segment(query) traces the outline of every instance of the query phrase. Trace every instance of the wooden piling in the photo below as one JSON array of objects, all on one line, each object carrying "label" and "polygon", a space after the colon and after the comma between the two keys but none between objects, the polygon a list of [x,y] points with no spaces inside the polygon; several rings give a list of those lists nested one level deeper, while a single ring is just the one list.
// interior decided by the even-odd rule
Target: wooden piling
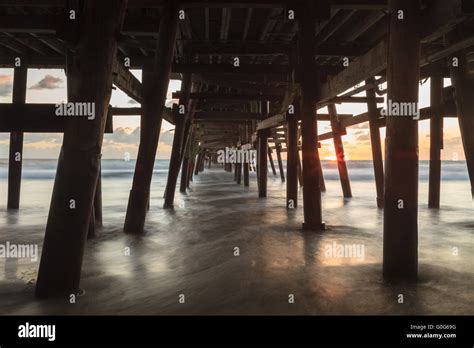
[{"label": "wooden piling", "polygon": [[[19,209],[20,200],[21,182],[23,155],[23,132],[12,132],[10,135],[9,158],[8,177],[8,190],[7,209]],[[15,67],[14,72],[12,102],[14,104],[25,104],[26,100],[27,77],[28,69],[24,64],[22,67]],[[11,115],[11,117],[21,117],[21,115]]]},{"label": "wooden piling", "polygon": [[268,142],[269,130],[262,130],[258,132],[258,150],[257,154],[258,162],[257,168],[258,174],[258,184],[259,198],[263,198],[267,197],[267,183],[268,167],[267,160]]},{"label": "wooden piling", "polygon": [[183,151],[181,167],[180,190],[181,193],[186,193],[186,188],[189,187],[189,184],[192,180],[193,168],[192,170],[193,165],[193,161],[191,160],[193,144],[194,140],[194,131],[192,127],[188,127],[186,131],[186,128],[184,133],[189,132],[191,133],[186,135],[186,140],[183,144]]},{"label": "wooden piling", "polygon": [[284,171],[281,154],[281,144],[277,144],[276,147],[276,151],[278,164],[281,180],[284,184],[285,180],[285,176]]},{"label": "wooden piling", "polygon": [[[454,57],[449,57],[450,74],[452,83],[455,89],[456,95],[456,103],[458,114],[458,119],[463,146],[469,175],[471,184],[471,189],[472,197],[474,198],[474,107],[474,64],[472,60],[474,55],[474,50],[472,47],[461,51],[456,54],[458,61],[458,66],[454,67],[452,63]],[[464,37],[466,32],[472,32],[472,26],[468,27],[460,26],[447,37],[448,42],[456,42],[459,38]],[[470,62],[467,61],[470,56]]]},{"label": "wooden piling", "polygon": [[270,147],[269,147],[267,151],[268,151],[268,159],[270,163],[273,175],[276,175],[276,170],[275,165],[273,160],[272,151]]},{"label": "wooden piling", "polygon": [[[443,117],[439,115],[433,115],[430,120],[430,154],[429,177],[429,183],[428,206],[430,208],[439,208],[440,204],[441,167],[441,150],[443,147]],[[430,81],[430,107],[436,107],[442,103],[443,95],[443,78],[440,76],[431,76]]]},{"label": "wooden piling", "polygon": [[322,166],[320,158],[318,162],[319,163],[319,167],[318,165],[319,171],[319,179],[320,191],[322,192],[326,192],[325,180],[324,178]]},{"label": "wooden piling", "polygon": [[337,165],[340,178],[343,195],[346,199],[352,197],[350,182],[347,168],[344,156],[344,151],[342,139],[341,134],[343,130],[339,121],[337,117],[337,110],[335,104],[332,103],[328,105],[328,109],[330,117],[330,121],[332,130],[335,150],[337,161]]},{"label": "wooden piling", "polygon": [[100,227],[104,226],[103,225],[103,221],[102,200],[102,175],[101,164],[99,170],[99,171],[94,199],[94,213],[95,214],[90,217],[94,216],[95,224],[95,226]]},{"label": "wooden piling", "polygon": [[288,209],[296,208],[298,203],[298,163],[299,159],[298,148],[298,124],[299,106],[299,102],[295,102],[295,114],[287,114],[287,170],[286,193],[286,205]]},{"label": "wooden piling", "polygon": [[320,84],[315,62],[315,19],[317,14],[315,10],[315,3],[311,1],[305,1],[299,9],[298,22],[298,38],[297,42],[298,56],[301,68],[299,75],[301,90],[301,124],[302,146],[303,190],[304,223],[302,224],[304,230],[321,230],[326,227],[322,219],[321,192],[320,184],[321,166],[319,155],[317,137],[317,127],[316,106]]},{"label": "wooden piling", "polygon": [[249,164],[250,163],[247,162],[243,163],[243,169],[244,185],[245,187],[249,187]]},{"label": "wooden piling", "polygon": [[300,152],[299,150],[297,153],[297,168],[298,180],[300,187],[303,187],[303,179],[302,168]]},{"label": "wooden piling", "polygon": [[95,103],[95,120],[89,120],[85,118],[70,120],[64,134],[52,196],[36,287],[36,296],[40,298],[74,294],[78,292],[83,257],[100,166],[100,156],[102,143],[112,86],[112,70],[117,52],[117,34],[120,30],[128,1],[122,0],[85,0],[83,11],[84,15],[78,42],[75,48],[75,59],[67,76],[71,86],[68,102],[84,102]]},{"label": "wooden piling", "polygon": [[[192,74],[184,74],[181,86],[181,92],[179,100],[178,108],[175,113],[175,119],[176,121],[169,167],[167,183],[165,190],[164,204],[164,208],[173,208],[174,204],[174,199],[177,181],[181,165],[182,153],[181,155],[183,141],[185,136],[185,119],[189,111],[189,97],[191,90],[192,81],[191,80]],[[179,112],[184,109],[184,114]]]},{"label": "wooden piling", "polygon": [[[375,180],[376,188],[376,198],[377,206],[379,209],[383,208],[384,184],[384,173],[381,142],[378,118],[379,118],[379,113],[377,107],[375,90],[371,88],[366,91],[369,120],[370,137]],[[371,78],[366,81],[366,84],[375,84],[375,78]]]},{"label": "wooden piling", "polygon": [[198,175],[201,169],[201,163],[204,155],[204,151],[202,150],[200,150],[199,154],[198,154],[194,169],[194,175]]},{"label": "wooden piling", "polygon": [[[418,195],[418,121],[409,116],[393,116],[387,116],[386,141],[384,207],[383,269],[383,275],[386,280],[412,280],[417,278],[417,259],[418,236],[417,225]],[[419,16],[420,2],[416,0],[390,0],[389,5],[389,14],[390,18],[389,31],[387,76],[388,92],[387,98],[393,103],[417,103],[418,99],[420,55]],[[404,19],[399,19],[401,14]]]},{"label": "wooden piling", "polygon": [[150,194],[150,188],[162,120],[162,115],[168,87],[178,25],[178,11],[177,4],[172,1],[167,1],[163,9],[159,29],[156,52],[152,65],[144,68],[142,78],[143,82],[144,96],[142,107],[142,119],[141,138],[137,158],[134,177],[129,199],[124,229],[128,233],[143,233],[147,209],[146,205]]},{"label": "wooden piling", "polygon": [[237,178],[236,183],[240,185],[241,184],[242,172],[242,165],[241,163],[237,163],[236,166],[237,174]]},{"label": "wooden piling", "polygon": [[189,188],[190,186],[190,182],[193,182],[193,175],[195,164],[195,159],[194,157],[190,163],[189,163],[187,179],[187,183],[186,187]]}]

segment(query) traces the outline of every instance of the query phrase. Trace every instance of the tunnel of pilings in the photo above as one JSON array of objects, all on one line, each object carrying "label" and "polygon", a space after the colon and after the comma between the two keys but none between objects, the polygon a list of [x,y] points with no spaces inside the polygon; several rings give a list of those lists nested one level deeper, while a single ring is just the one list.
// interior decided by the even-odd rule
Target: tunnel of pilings
[{"label": "tunnel of pilings", "polygon": [[[438,209],[440,204],[441,152],[443,145],[443,118],[458,117],[471,187],[474,177],[474,5],[468,0],[364,0],[286,1],[268,0],[244,1],[192,0],[184,1],[104,0],[66,1],[60,0],[0,1],[0,68],[14,68],[13,96],[11,104],[0,104],[0,131],[10,133],[7,209],[20,209],[23,134],[29,132],[59,132],[64,134],[52,196],[36,288],[37,298],[52,297],[76,292],[79,287],[84,250],[102,222],[101,183],[101,150],[104,133],[113,132],[113,117],[139,115],[141,127],[140,142],[123,231],[132,234],[143,234],[150,198],[150,187],[163,118],[175,126],[163,209],[173,209],[175,191],[187,192],[193,176],[211,166],[234,172],[236,184],[249,187],[250,171],[257,172],[258,200],[267,197],[267,176],[270,168],[286,185],[286,208],[304,210],[301,228],[309,233],[324,233],[326,223],[320,197],[326,186],[317,147],[322,140],[333,139],[343,197],[350,198],[352,193],[342,140],[348,127],[368,122],[375,181],[374,199],[383,213],[383,277],[388,280],[413,280],[417,279],[418,241],[418,121],[430,119],[429,208]],[[67,105],[93,104],[96,118],[57,117],[57,104],[26,104],[26,85],[28,69],[61,68],[67,73]],[[109,106],[112,88],[120,89],[141,106],[131,108]],[[418,109],[419,82],[430,77],[431,106]],[[222,161],[222,151],[256,152],[255,161]],[[337,113],[337,106],[345,103],[365,104],[368,111],[358,115]],[[181,79],[181,89],[172,96],[179,102],[165,108],[169,79]],[[387,106],[415,106],[411,113],[402,115]],[[331,132],[318,132],[318,121],[330,121]],[[386,126],[385,157],[383,161],[380,130]],[[141,68],[141,82],[130,72]],[[452,86],[444,87],[443,78],[451,78]],[[298,206],[298,193],[302,193],[302,206]],[[286,159],[286,172],[282,163],[282,153]],[[378,105],[387,102],[386,109]]]}]

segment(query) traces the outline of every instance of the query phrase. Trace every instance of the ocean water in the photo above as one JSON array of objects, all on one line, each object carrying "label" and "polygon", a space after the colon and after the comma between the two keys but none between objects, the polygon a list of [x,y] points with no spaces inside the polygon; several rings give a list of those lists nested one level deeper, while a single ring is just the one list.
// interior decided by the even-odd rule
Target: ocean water
[{"label": "ocean water", "polygon": [[[301,232],[303,213],[300,190],[300,203],[298,209],[289,212],[285,206],[285,184],[280,181],[278,170],[276,177],[269,173],[268,198],[258,199],[255,173],[251,173],[250,189],[237,185],[233,180],[233,175],[215,167],[196,176],[187,195],[177,192],[174,211],[162,209],[168,166],[168,160],[156,160],[145,236],[126,236],[122,231],[135,163],[121,160],[102,160],[102,179],[104,227],[99,229],[97,238],[88,242],[84,259],[81,286],[84,293],[73,306],[65,299],[42,301],[34,300],[33,291],[39,262],[26,259],[0,259],[0,314],[474,314],[474,296],[471,289],[474,284],[474,210],[466,166],[464,161],[442,162],[441,209],[427,209],[428,186],[428,161],[420,161],[419,210],[419,281],[414,284],[388,284],[381,278],[383,212],[376,207],[372,161],[349,161],[348,166],[354,198],[343,199],[336,164],[324,161],[323,168],[327,189],[323,196],[323,213],[328,229],[320,233]],[[57,162],[53,160],[24,160],[20,211],[6,211],[7,161],[0,159],[0,243],[37,244],[41,250]],[[327,257],[327,247],[334,244],[364,245],[363,259]],[[178,303],[179,294],[186,294],[186,305]],[[289,293],[297,298],[294,304],[288,304]],[[404,295],[404,304],[397,303],[399,293]],[[132,254],[124,256],[124,248],[130,248]],[[237,246],[240,255],[234,255]]]}]

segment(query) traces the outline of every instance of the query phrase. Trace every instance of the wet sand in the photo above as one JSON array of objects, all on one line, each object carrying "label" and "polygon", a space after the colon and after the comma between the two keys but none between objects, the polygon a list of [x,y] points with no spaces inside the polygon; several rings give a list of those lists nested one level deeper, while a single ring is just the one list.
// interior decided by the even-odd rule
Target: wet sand
[{"label": "wet sand", "polygon": [[[237,314],[312,314],[474,314],[474,296],[472,290],[474,279],[473,258],[474,254],[472,204],[462,185],[443,182],[443,189],[452,194],[439,211],[429,210],[420,198],[419,223],[419,281],[415,284],[388,284],[382,280],[382,211],[376,208],[373,183],[353,183],[354,199],[342,199],[339,181],[327,181],[328,192],[323,194],[323,210],[328,229],[323,232],[302,232],[303,209],[287,210],[285,206],[285,184],[269,173],[268,199],[258,199],[255,174],[251,172],[251,188],[235,185],[232,174],[216,168],[198,174],[188,195],[176,194],[175,211],[163,210],[162,184],[154,184],[145,235],[140,237],[124,235],[122,230],[130,182],[121,183],[104,181],[104,227],[99,230],[97,238],[88,242],[84,259],[81,287],[84,292],[73,305],[68,298],[38,301],[33,298],[38,262],[14,259],[0,260],[0,314],[91,314],[108,315],[141,314],[190,315]],[[41,244],[48,210],[51,183],[40,188],[25,182],[24,189],[44,190],[17,212],[0,211],[1,241]],[[325,250],[331,244],[364,244],[364,259],[328,257]],[[426,186],[420,185],[420,197],[425,195]],[[453,255],[452,247],[459,247],[459,255]],[[185,303],[179,303],[180,293],[185,295]],[[400,293],[404,295],[404,304],[398,303]],[[289,303],[289,294],[294,295],[294,303]],[[235,257],[236,246],[241,254]]]}]

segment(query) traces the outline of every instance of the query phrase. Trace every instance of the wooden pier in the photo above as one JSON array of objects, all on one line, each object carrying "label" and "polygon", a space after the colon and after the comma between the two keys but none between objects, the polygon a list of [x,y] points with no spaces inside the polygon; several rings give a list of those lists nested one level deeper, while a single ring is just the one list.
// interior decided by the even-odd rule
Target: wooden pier
[{"label": "wooden pier", "polygon": [[[96,226],[107,223],[107,211],[102,212],[100,164],[103,134],[113,131],[112,119],[121,115],[140,115],[141,132],[137,160],[124,223],[124,232],[134,234],[143,234],[150,201],[150,188],[163,118],[174,125],[174,136],[163,207],[173,210],[176,188],[186,194],[193,177],[209,167],[222,166],[224,170],[233,172],[242,190],[249,186],[258,187],[258,200],[267,197],[268,161],[274,175],[278,175],[273,158],[275,153],[280,178],[286,185],[286,208],[304,210],[303,230],[307,233],[322,233],[333,221],[325,221],[322,205],[326,188],[318,150],[321,142],[333,138],[343,197],[349,200],[353,195],[344,150],[344,137],[349,127],[368,122],[374,167],[374,202],[384,211],[383,274],[386,280],[416,280],[418,253],[418,190],[418,121],[430,119],[430,159],[429,206],[435,209],[440,207],[441,156],[444,117],[458,117],[471,186],[474,195],[474,9],[470,0],[298,0],[288,1],[266,0],[245,1],[193,0],[100,0],[69,1],[61,0],[0,0],[0,68],[14,68],[13,104],[0,104],[0,131],[10,133],[7,209],[19,209],[24,132],[62,132],[64,136],[51,202],[35,295],[42,298],[76,293],[79,288],[83,255],[87,237],[94,237]],[[96,119],[54,117],[54,106],[47,104],[25,104],[28,68],[65,68],[69,103],[94,103]],[[418,105],[418,82],[431,78],[431,105],[409,115],[388,114],[381,108],[384,102]],[[257,150],[257,162],[217,163],[218,151],[226,148]],[[135,108],[112,108],[109,103],[113,85],[141,105]],[[179,102],[170,108],[164,107],[170,78],[182,80],[181,91],[172,94]],[[367,112],[358,115],[337,113],[337,107],[343,104],[366,104]],[[331,131],[322,134],[317,128],[320,121],[330,121]],[[380,130],[386,126],[385,157],[383,162]],[[142,69],[142,82],[131,73],[130,69]],[[249,173],[256,164],[257,182],[251,182]],[[443,87],[443,78],[451,78],[452,87]],[[287,159],[285,173],[282,155]]]}]

